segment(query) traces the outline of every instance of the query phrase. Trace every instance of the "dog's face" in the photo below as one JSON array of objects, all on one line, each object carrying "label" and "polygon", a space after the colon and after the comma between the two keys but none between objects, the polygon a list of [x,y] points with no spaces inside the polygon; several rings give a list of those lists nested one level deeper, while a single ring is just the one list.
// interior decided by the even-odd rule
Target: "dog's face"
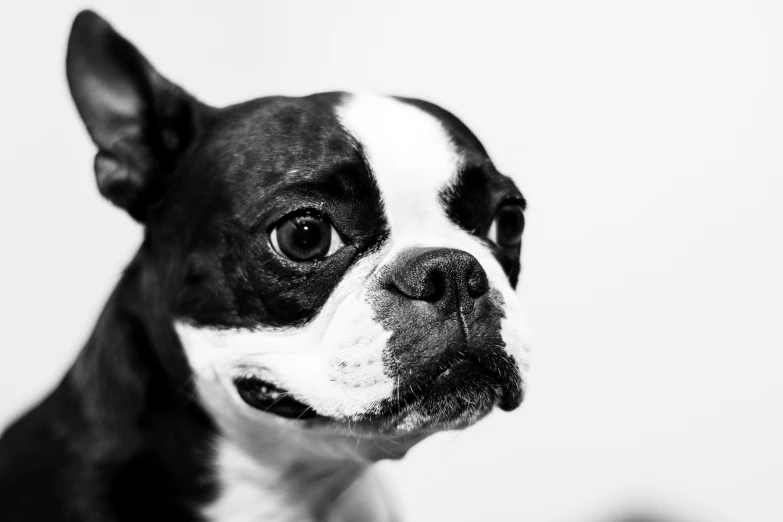
[{"label": "dog's face", "polygon": [[479,141],[457,118],[436,106],[416,100],[332,93],[299,98],[266,98],[219,110],[205,107],[159,77],[135,50],[110,56],[90,45],[97,38],[120,38],[102,21],[89,20],[72,36],[69,52],[69,78],[79,110],[100,150],[95,166],[101,191],[147,225],[147,247],[166,260],[174,326],[207,407],[222,425],[292,423],[311,429],[348,427],[386,436],[427,433],[469,425],[497,406],[511,411],[523,400],[528,344],[515,289],[519,273],[525,201],[512,180],[497,171]]},{"label": "dog's face", "polygon": [[[519,271],[520,243],[524,219],[522,196],[510,179],[497,172],[476,139],[438,108],[390,98],[344,95],[318,95],[309,98],[260,100],[239,107],[194,154],[194,164],[206,165],[214,179],[204,208],[189,259],[191,270],[176,310],[178,332],[193,368],[201,374],[218,378],[248,405],[273,414],[300,419],[377,420],[383,430],[414,430],[462,426],[471,423],[495,405],[512,410],[522,399],[525,338],[514,288]],[[193,196],[192,180],[183,175],[170,204],[184,210]]]}]

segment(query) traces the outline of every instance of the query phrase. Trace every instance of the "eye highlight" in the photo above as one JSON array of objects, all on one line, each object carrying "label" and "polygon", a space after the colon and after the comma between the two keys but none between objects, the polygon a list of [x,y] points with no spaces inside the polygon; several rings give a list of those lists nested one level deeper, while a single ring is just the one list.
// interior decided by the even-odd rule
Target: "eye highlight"
[{"label": "eye highlight", "polygon": [[272,247],[278,254],[293,261],[300,262],[312,261],[325,258],[336,252],[345,245],[336,230],[326,218],[316,211],[312,210],[305,210],[296,212],[287,216],[276,224],[269,234],[269,240]]},{"label": "eye highlight", "polygon": [[514,248],[520,244],[525,225],[525,220],[522,208],[518,203],[506,203],[499,208],[491,225],[488,234],[488,238],[493,241],[499,246],[503,248]]}]

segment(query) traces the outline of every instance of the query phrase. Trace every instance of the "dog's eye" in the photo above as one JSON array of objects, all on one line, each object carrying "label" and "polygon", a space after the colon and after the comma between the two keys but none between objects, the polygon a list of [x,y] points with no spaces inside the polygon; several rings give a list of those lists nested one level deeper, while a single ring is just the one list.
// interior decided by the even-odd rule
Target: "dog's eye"
[{"label": "dog's eye", "polygon": [[313,211],[306,211],[288,216],[278,223],[270,233],[270,241],[274,250],[279,254],[294,261],[310,261],[326,257],[334,253],[341,248],[344,244],[331,223],[319,214]]},{"label": "dog's eye", "polygon": [[520,243],[525,224],[524,214],[521,205],[514,203],[508,203],[500,207],[490,228],[488,235],[489,239],[493,241],[499,246],[503,248],[511,248],[516,247]]}]

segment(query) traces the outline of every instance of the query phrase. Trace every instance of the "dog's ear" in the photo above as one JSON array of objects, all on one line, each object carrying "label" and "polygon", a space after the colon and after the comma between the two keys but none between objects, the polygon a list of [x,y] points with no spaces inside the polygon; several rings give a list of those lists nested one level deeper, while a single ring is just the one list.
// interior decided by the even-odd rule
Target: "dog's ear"
[{"label": "dog's ear", "polygon": [[116,32],[104,19],[90,11],[82,11],[74,20],[68,44],[66,69],[69,86],[78,110],[92,139],[99,148],[94,164],[98,187],[101,193],[114,204],[127,210],[134,219],[144,222],[147,209],[161,198],[166,188],[168,175],[175,166],[179,156],[196,134],[197,113],[203,105],[157,73],[136,48]]}]

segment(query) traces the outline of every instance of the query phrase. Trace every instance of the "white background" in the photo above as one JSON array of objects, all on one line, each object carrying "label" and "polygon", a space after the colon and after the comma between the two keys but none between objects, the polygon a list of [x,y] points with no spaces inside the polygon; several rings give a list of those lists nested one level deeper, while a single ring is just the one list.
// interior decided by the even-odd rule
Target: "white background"
[{"label": "white background", "polygon": [[[501,170],[515,177],[529,200],[522,287],[534,333],[534,363],[529,396],[520,411],[497,415],[458,436],[440,435],[416,448],[403,462],[384,466],[411,520],[601,521],[637,509],[677,521],[783,521],[783,241],[783,3],[771,1],[555,1],[517,2],[96,2],[95,7],[149,57],[159,70],[210,104],[221,105],[269,94],[300,94],[335,89],[402,94],[427,98],[455,111],[482,139]],[[113,284],[139,244],[141,231],[129,218],[99,198],[91,168],[94,150],[69,98],[64,75],[66,32],[81,3],[61,0],[49,2],[4,2],[0,10],[0,167],[0,427],[52,387],[75,357]]]}]

